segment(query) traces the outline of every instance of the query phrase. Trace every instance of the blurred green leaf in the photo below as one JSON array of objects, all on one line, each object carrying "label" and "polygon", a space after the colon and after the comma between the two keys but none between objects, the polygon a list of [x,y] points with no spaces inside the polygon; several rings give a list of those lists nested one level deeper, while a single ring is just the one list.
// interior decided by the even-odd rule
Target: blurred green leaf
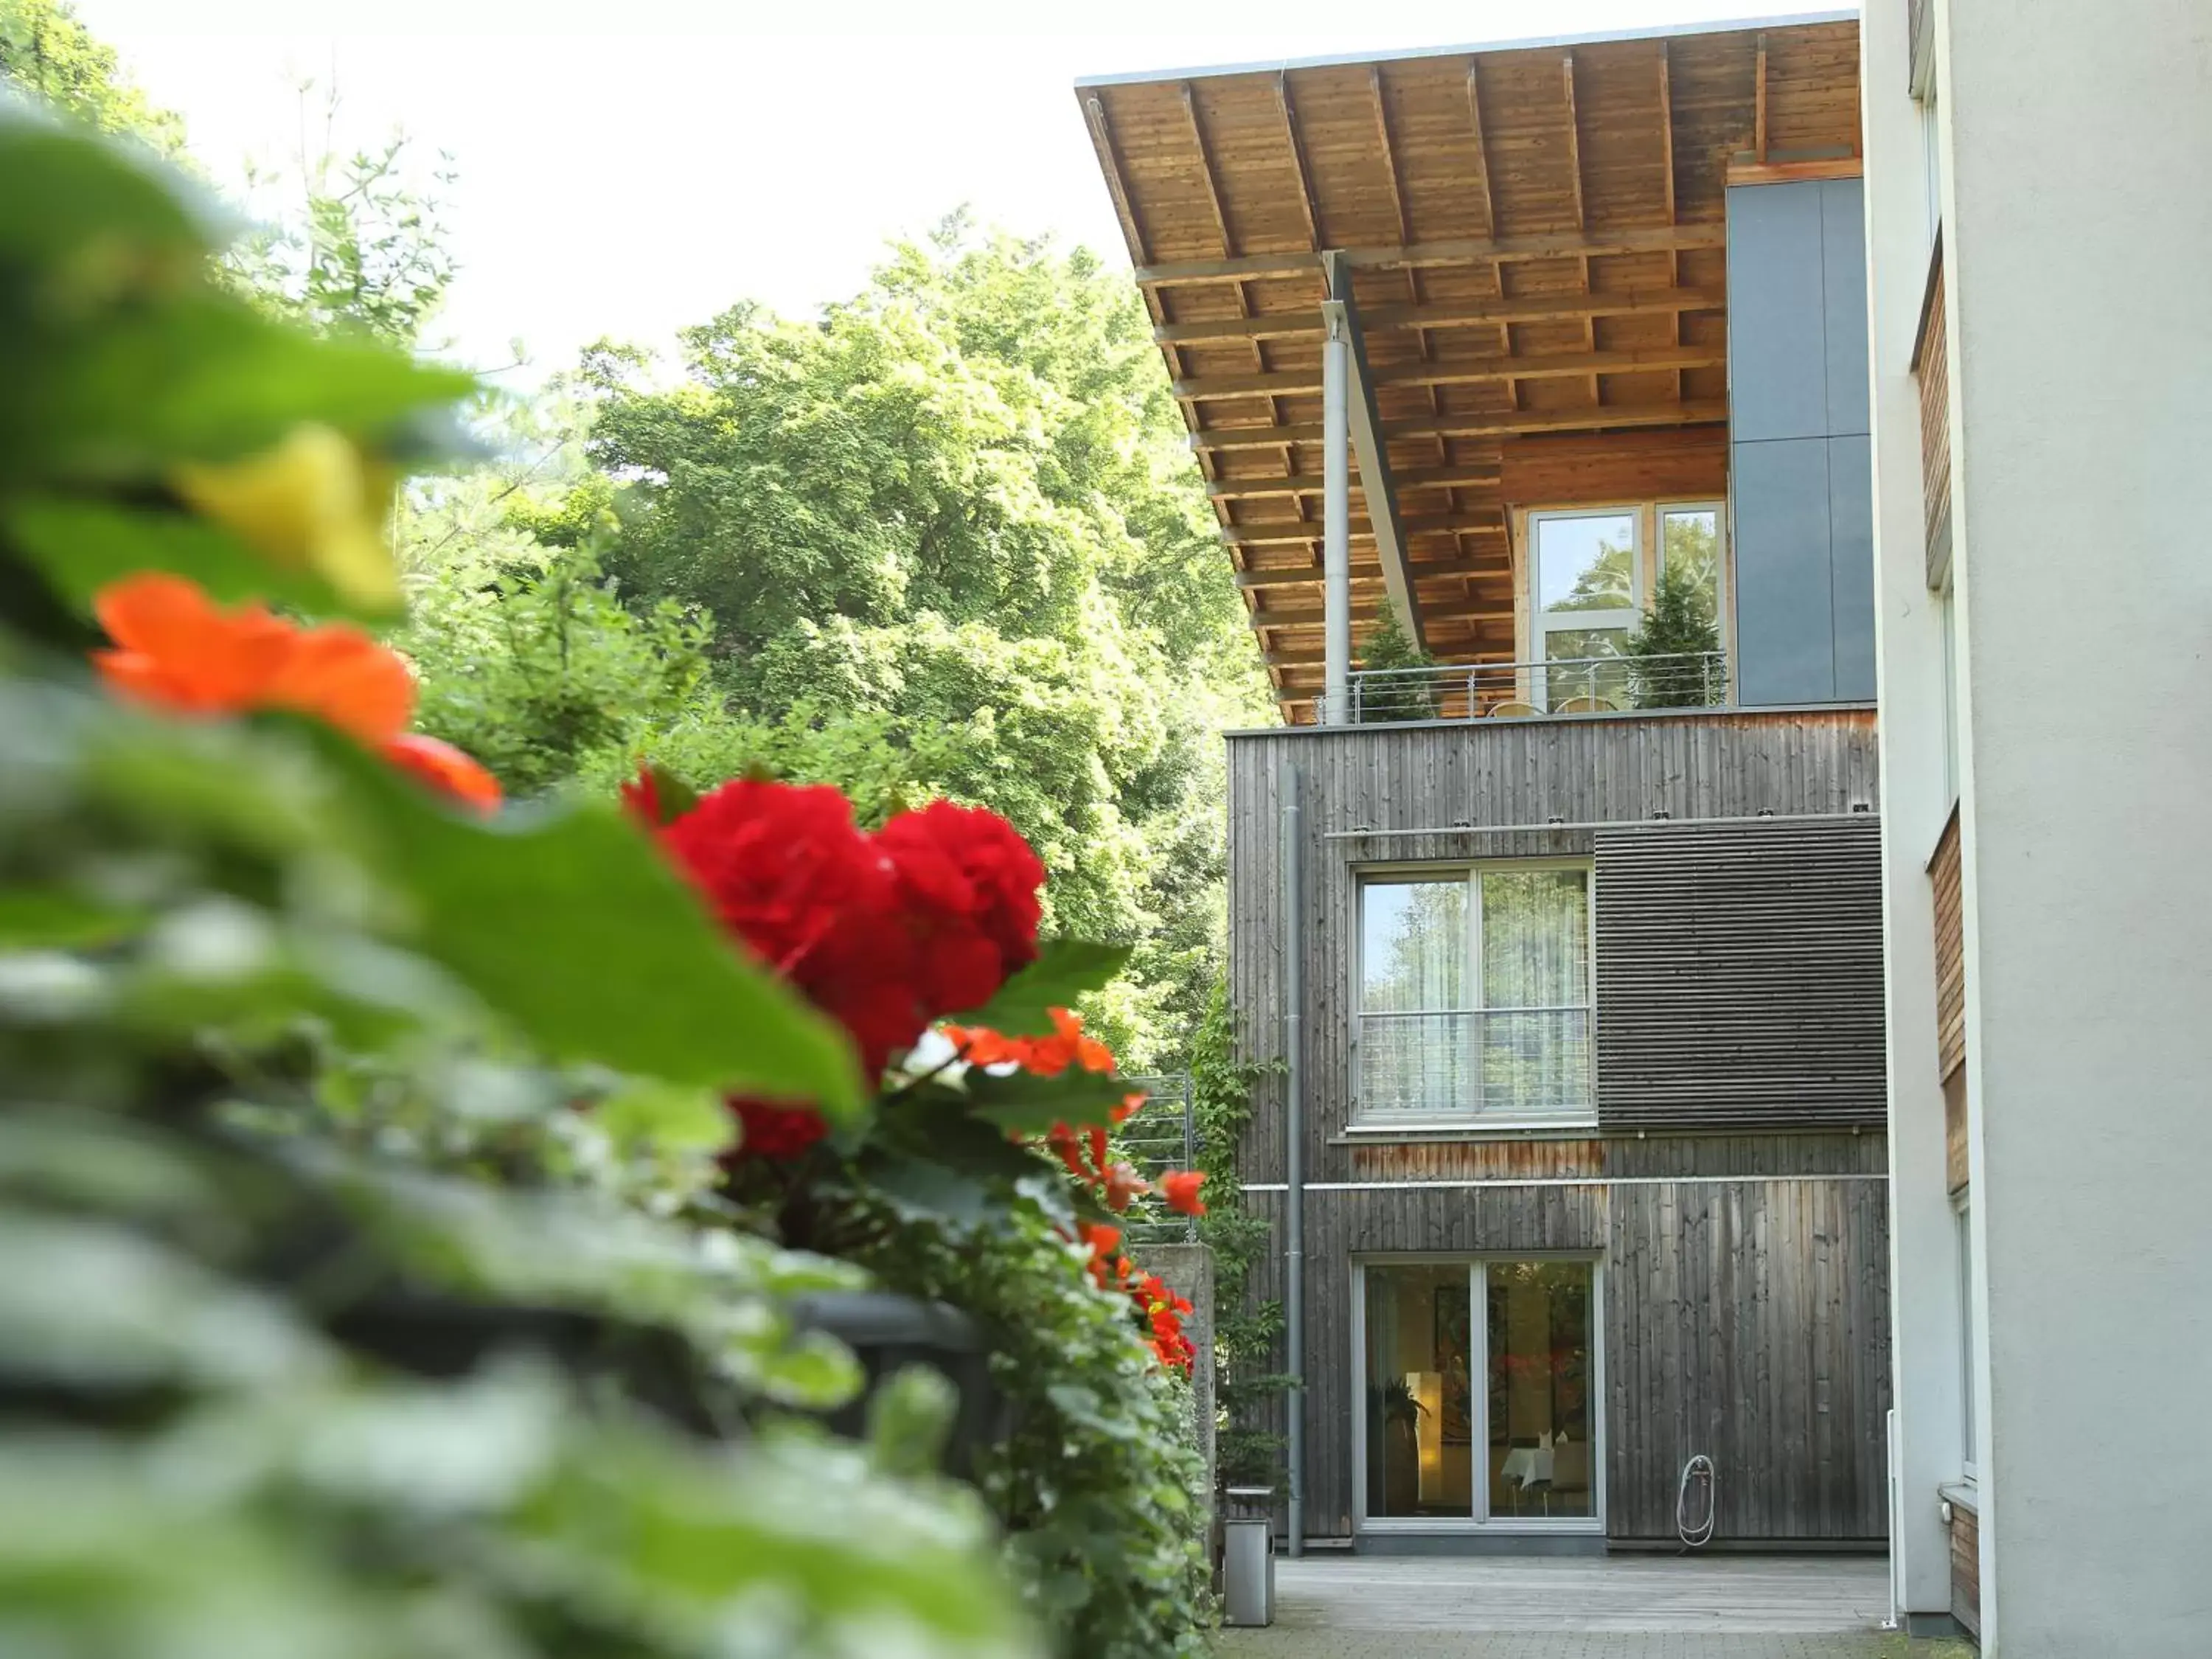
[{"label": "blurred green leaf", "polygon": [[309,337],[269,320],[237,298],[205,289],[130,311],[46,354],[30,372],[24,406],[39,413],[21,435],[29,458],[72,478],[149,478],[179,459],[229,459],[268,447],[297,424],[319,422],[372,445],[422,410],[454,403],[476,390],[472,376],[420,362],[402,350],[358,338]]},{"label": "blurred green leaf", "polygon": [[665,1154],[715,1153],[726,1149],[736,1137],[736,1121],[719,1096],[709,1091],[674,1087],[651,1080],[631,1081],[592,1107],[592,1115],[608,1138],[623,1152],[649,1152]]},{"label": "blurred green leaf", "polygon": [[878,1386],[868,1401],[867,1437],[875,1466],[884,1474],[903,1477],[923,1476],[938,1468],[957,1406],[957,1395],[941,1373],[927,1366],[910,1365],[901,1369]]},{"label": "blurred green leaf", "polygon": [[109,943],[128,933],[143,919],[138,912],[52,888],[11,888],[0,890],[0,949],[78,948]]},{"label": "blurred green leaf", "polygon": [[37,118],[19,106],[0,106],[0,258],[46,270],[93,249],[117,258],[166,253],[181,261],[210,250],[220,238],[220,225],[197,186],[141,152]]},{"label": "blurred green leaf", "polygon": [[355,609],[315,571],[304,565],[286,565],[249,548],[228,532],[204,520],[178,512],[140,509],[89,501],[46,499],[22,502],[8,514],[4,528],[9,540],[38,568],[57,595],[80,611],[88,612],[94,595],[104,586],[140,570],[163,570],[186,576],[226,605],[258,599],[320,616],[353,613]]},{"label": "blurred green leaf", "polygon": [[953,1017],[954,1024],[981,1025],[1008,1036],[1044,1036],[1054,1031],[1050,1009],[1072,1006],[1080,995],[1104,986],[1127,964],[1132,947],[1056,939],[1042,944],[1037,959],[1008,979],[988,1003],[977,1010]]},{"label": "blurred green leaf", "polygon": [[1127,1082],[1111,1074],[1091,1073],[1073,1066],[1056,1076],[1046,1077],[1018,1070],[1001,1075],[971,1067],[965,1082],[975,1115],[1002,1127],[1028,1134],[1043,1133],[1059,1121],[1078,1129],[1109,1124],[1110,1111],[1133,1092]]},{"label": "blurred green leaf", "polygon": [[277,1302],[223,1280],[181,1255],[106,1224],[16,1213],[0,1213],[0,1259],[35,1267],[0,1275],[0,1376],[98,1386],[179,1382],[255,1388],[301,1381],[327,1369],[331,1358],[318,1337]]}]

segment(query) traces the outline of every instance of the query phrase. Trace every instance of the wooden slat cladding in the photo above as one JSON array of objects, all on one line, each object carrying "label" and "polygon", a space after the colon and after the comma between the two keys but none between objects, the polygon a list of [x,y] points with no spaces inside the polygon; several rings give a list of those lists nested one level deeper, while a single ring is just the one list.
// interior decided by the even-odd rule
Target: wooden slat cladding
[{"label": "wooden slat cladding", "polygon": [[1716,1537],[1733,1540],[1877,1540],[1887,1534],[1884,1420],[1889,1405],[1887,1188],[1881,1180],[1763,1182],[1612,1188],[1605,1285],[1608,1535],[1616,1540],[1674,1539],[1680,1475],[1689,1457],[1704,1453],[1716,1464]]},{"label": "wooden slat cladding", "polygon": [[1927,581],[1931,589],[1942,586],[1950,556],[1951,520],[1951,464],[1943,252],[1939,242],[1935,251],[1920,331],[1912,361],[1919,392]]},{"label": "wooden slat cladding", "polygon": [[[1352,1347],[1353,1263],[1402,1258],[1587,1251],[1603,1263],[1607,1534],[1618,1540],[1672,1538],[1680,1467],[1696,1451],[1713,1457],[1720,1471],[1718,1536],[1732,1540],[1871,1540],[1885,1532],[1883,1418],[1889,1404],[1886,1156],[1881,1135],[1668,1137],[1664,1160],[1680,1180],[1593,1178],[1588,1184],[1315,1190],[1306,1196],[1307,1388],[1294,1399],[1306,1414],[1308,1527],[1314,1536],[1350,1537],[1356,1527],[1353,1443],[1363,1381]],[[1283,1193],[1255,1192],[1247,1201],[1277,1243],[1255,1265],[1247,1291],[1255,1304],[1280,1297]],[[1613,1139],[1596,1148],[1599,1160],[1617,1169],[1656,1142]],[[1770,1159],[1826,1165],[1833,1176],[1737,1171]],[[1277,1396],[1260,1413],[1262,1425],[1279,1433],[1291,1401]],[[1551,1158],[1588,1159],[1593,1142],[1561,1141]],[[1786,1158],[1790,1144],[1802,1143],[1808,1156]]]},{"label": "wooden slat cladding", "polygon": [[1968,1105],[1963,1066],[1947,1078],[1942,1085],[1945,1112],[1947,1190],[1954,1195],[1970,1184],[1970,1158],[1968,1135]]},{"label": "wooden slat cladding", "polygon": [[[1261,1062],[1281,1060],[1285,951],[1303,951],[1308,1174],[1316,1181],[1353,1179],[1350,1148],[1336,1142],[1349,1122],[1356,1063],[1353,974],[1359,872],[1385,863],[1590,854],[1591,832],[1560,830],[1474,836],[1462,827],[1644,821],[1662,811],[1676,819],[1831,813],[1879,805],[1875,726],[1870,709],[1797,713],[1714,712],[1248,732],[1230,738],[1229,871],[1231,1001],[1247,1053]],[[1279,1069],[1262,1077],[1242,1153],[1246,1181],[1282,1180],[1282,1079]],[[1281,766],[1287,759],[1302,775],[1303,880],[1299,937],[1293,942],[1284,913]],[[1607,1027],[1605,878],[1599,876],[1598,1012],[1601,1042]],[[1737,1127],[1741,1118],[1717,1111],[1708,1121],[1686,1112],[1683,1127]],[[1815,1127],[1822,1119],[1777,1115],[1778,1127]],[[1695,825],[1655,825],[1660,836],[1687,836]],[[1708,1053],[1696,1060],[1699,1073],[1729,1070]],[[1869,1014],[1879,1022],[1878,958]],[[1873,820],[1844,825],[1873,840]]]},{"label": "wooden slat cladding", "polygon": [[1976,1510],[1955,1499],[1951,1500],[1953,1518],[1949,1532],[1951,1576],[1951,1613],[1959,1624],[1978,1638],[1981,1628],[1978,1540],[1978,1517]]},{"label": "wooden slat cladding", "polygon": [[1929,865],[1934,902],[1936,1000],[1939,1078],[1948,1079],[1962,1066],[1965,1056],[1965,1000],[1962,899],[1959,812],[1955,803]]},{"label": "wooden slat cladding", "polygon": [[1360,1181],[1510,1180],[1558,1179],[1603,1174],[1605,1164],[1602,1146],[1595,1139],[1562,1139],[1460,1141],[1407,1140],[1354,1146],[1351,1150],[1352,1179]]},{"label": "wooden slat cladding", "polygon": [[1882,1124],[1886,1109],[1879,827],[1872,816],[1854,819],[1608,829],[1595,835],[1599,1115],[1604,1127]]},{"label": "wooden slat cladding", "polygon": [[[1247,1052],[1261,1062],[1281,1060],[1285,951],[1293,946],[1283,910],[1281,764],[1287,759],[1302,775],[1303,880],[1299,940],[1304,963],[1308,1171],[1314,1181],[1353,1179],[1350,1149],[1336,1141],[1350,1121],[1356,1062],[1353,972],[1359,871],[1383,863],[1590,854],[1592,833],[1562,830],[1473,836],[1458,826],[1643,821],[1661,811],[1676,819],[1831,813],[1879,805],[1873,712],[1842,708],[1809,713],[1686,712],[1679,714],[1273,731],[1230,738],[1229,870],[1231,1001]],[[1281,1073],[1263,1076],[1243,1148],[1246,1181],[1282,1179]],[[1607,1028],[1606,881],[1600,873],[1598,1024],[1601,1045]],[[1682,1127],[1730,1128],[1742,1121],[1726,1113],[1680,1115]],[[1652,833],[1682,837],[1697,827],[1683,823],[1652,826]],[[1783,1115],[1776,1127],[1815,1127],[1820,1117]],[[1881,1018],[1878,969],[1867,1017]],[[1844,823],[1873,842],[1873,820]]]},{"label": "wooden slat cladding", "polygon": [[1599,1094],[1601,1120],[1607,1128],[1700,1124],[1880,1124],[1885,1108],[1877,829],[1872,822],[1842,821],[1601,831],[1597,844]]}]

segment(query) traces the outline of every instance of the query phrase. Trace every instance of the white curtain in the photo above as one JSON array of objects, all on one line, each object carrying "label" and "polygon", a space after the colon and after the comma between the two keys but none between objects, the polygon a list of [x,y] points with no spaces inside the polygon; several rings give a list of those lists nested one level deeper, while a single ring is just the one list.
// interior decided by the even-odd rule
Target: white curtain
[{"label": "white curtain", "polygon": [[1484,1113],[1513,1116],[1583,1111],[1589,1106],[1589,949],[1587,872],[1579,869],[1488,870],[1481,872],[1482,1091]]}]

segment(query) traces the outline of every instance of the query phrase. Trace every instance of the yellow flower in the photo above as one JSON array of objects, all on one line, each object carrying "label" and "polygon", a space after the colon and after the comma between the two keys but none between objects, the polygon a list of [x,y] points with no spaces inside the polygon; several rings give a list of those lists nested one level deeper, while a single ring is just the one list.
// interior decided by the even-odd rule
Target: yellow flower
[{"label": "yellow flower", "polygon": [[382,529],[395,481],[388,468],[372,461],[345,435],[320,423],[302,423],[270,449],[232,463],[181,465],[173,471],[172,482],[183,500],[276,562],[313,568],[353,604],[377,609],[396,608],[400,596],[398,570]]}]

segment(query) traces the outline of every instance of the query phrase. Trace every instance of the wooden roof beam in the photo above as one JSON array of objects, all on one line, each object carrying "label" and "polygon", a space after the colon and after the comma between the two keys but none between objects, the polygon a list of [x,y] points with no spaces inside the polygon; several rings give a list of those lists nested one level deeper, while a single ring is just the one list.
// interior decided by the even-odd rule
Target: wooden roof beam
[{"label": "wooden roof beam", "polygon": [[[1569,174],[1577,230],[1588,233],[1588,212],[1580,149],[1578,111],[1574,55],[1571,50],[1561,54]],[[1586,350],[1595,353],[1595,319],[1585,313],[1582,319]],[[1585,254],[1579,262],[1581,285],[1585,293],[1592,287],[1589,259]],[[1589,380],[1589,398],[1594,404],[1602,404],[1602,387],[1595,374]]]},{"label": "wooden roof beam", "polygon": [[[1255,629],[1319,628],[1324,623],[1323,608],[1318,605],[1309,606],[1270,606],[1262,605],[1250,611],[1249,620]],[[1485,620],[1512,617],[1513,608],[1510,599],[1499,603],[1447,605],[1433,612],[1432,621]],[[1352,620],[1370,622],[1379,620],[1384,611],[1385,602],[1355,600],[1352,608]]]},{"label": "wooden roof beam", "polygon": [[1498,219],[1491,167],[1484,130],[1480,80],[1479,60],[1470,60],[1467,77],[1467,96],[1477,171],[1480,179],[1480,194],[1484,207],[1486,234],[1494,239],[1498,236]]},{"label": "wooden roof beam", "polygon": [[[1510,579],[1512,574],[1509,557],[1493,556],[1414,563],[1411,568],[1415,580],[1476,578]],[[1317,568],[1302,567],[1260,568],[1235,573],[1235,585],[1242,590],[1320,586],[1323,574]],[[1380,567],[1355,562],[1352,570],[1353,580],[1377,580],[1380,576]]]},{"label": "wooden roof beam", "polygon": [[1564,52],[1561,58],[1565,117],[1566,153],[1577,230],[1587,232],[1588,218],[1581,161],[1574,55],[1571,51]]},{"label": "wooden roof beam", "polygon": [[[1674,225],[1678,220],[1671,88],[1671,54],[1667,42],[1663,38],[1657,42],[1657,71],[1664,207],[1668,224]],[[1678,252],[1669,255],[1670,279],[1679,286],[1680,276],[1680,259]],[[1677,346],[1683,341],[1680,313],[1675,313],[1672,320],[1672,339]],[[1674,377],[1674,393],[1678,399],[1684,394],[1684,376],[1679,369]]]},{"label": "wooden roof beam", "polygon": [[[1725,225],[1711,222],[1583,233],[1573,231],[1451,240],[1393,246],[1328,250],[1351,268],[1376,269],[1473,264],[1489,260],[1517,261],[1671,252],[1679,249],[1724,247]],[[1223,259],[1193,260],[1139,265],[1133,275],[1139,283],[1153,287],[1319,274],[1320,254],[1295,252]]]},{"label": "wooden roof beam", "polygon": [[[1231,546],[1283,544],[1320,544],[1323,528],[1318,521],[1282,520],[1255,524],[1224,526],[1219,532],[1224,543]],[[1435,533],[1502,535],[1504,529],[1501,508],[1488,511],[1420,515],[1401,519],[1398,526],[1403,537]],[[1351,520],[1351,534],[1355,539],[1373,538],[1376,526],[1367,517],[1354,515]]]},{"label": "wooden roof beam", "polygon": [[[1471,437],[1724,422],[1728,415],[1725,398],[1594,407],[1456,414],[1383,423],[1386,437],[1445,435]],[[1285,443],[1318,444],[1322,437],[1320,422],[1284,425],[1199,428],[1185,442],[1194,450],[1224,450],[1257,447],[1279,448]]]},{"label": "wooden roof beam", "polygon": [[1418,651],[1426,649],[1420,601],[1407,568],[1406,534],[1400,519],[1362,320],[1349,270],[1332,254],[1325,261],[1329,299],[1323,307],[1333,331],[1341,329],[1350,382],[1346,400],[1351,441],[1377,547],[1389,600],[1401,627]]},{"label": "wooden roof beam", "polygon": [[1135,263],[1141,267],[1150,262],[1147,246],[1127,191],[1118,150],[1102,98],[1094,91],[1084,99],[1086,120],[1115,211]]},{"label": "wooden roof beam", "polygon": [[1190,84],[1185,81],[1177,88],[1198,158],[1200,174],[1220,239],[1224,258],[1234,258],[1237,249],[1218,186],[1211,149]]},{"label": "wooden roof beam", "polygon": [[1769,114],[1768,110],[1768,58],[1766,35],[1762,32],[1756,36],[1755,63],[1755,82],[1753,97],[1753,154],[1755,161],[1764,165],[1768,160]]},{"label": "wooden roof beam", "polygon": [[[1726,294],[1718,289],[1674,287],[1413,305],[1375,306],[1364,310],[1370,332],[1398,328],[1431,330],[1488,326],[1515,321],[1549,320],[1583,315],[1602,316],[1724,309]],[[1152,331],[1158,344],[1232,343],[1250,339],[1310,337],[1322,332],[1317,310],[1164,325]]]},{"label": "wooden roof beam", "polygon": [[1402,191],[1379,64],[1370,64],[1369,85],[1376,118],[1378,140],[1401,246],[1413,241]]},{"label": "wooden roof beam", "polygon": [[1273,93],[1294,168],[1298,191],[1298,199],[1304,216],[1310,248],[1317,252],[1322,246],[1321,219],[1298,122],[1287,84],[1286,72],[1279,71],[1273,78]]},{"label": "wooden roof beam", "polygon": [[[1398,469],[1394,478],[1401,489],[1493,486],[1500,481],[1501,464],[1493,460],[1431,468]],[[1292,496],[1317,496],[1322,493],[1322,482],[1307,474],[1285,477],[1229,478],[1207,486],[1209,498],[1234,500]]]},{"label": "wooden roof beam", "polygon": [[[1727,361],[1725,345],[1703,344],[1563,353],[1540,356],[1407,364],[1384,370],[1372,378],[1378,386],[1407,386],[1474,385],[1509,380],[1583,378],[1598,375],[1723,366]],[[1321,389],[1320,370],[1316,368],[1276,371],[1261,374],[1216,375],[1176,381],[1172,388],[1178,399],[1198,402],[1314,393]]]}]

